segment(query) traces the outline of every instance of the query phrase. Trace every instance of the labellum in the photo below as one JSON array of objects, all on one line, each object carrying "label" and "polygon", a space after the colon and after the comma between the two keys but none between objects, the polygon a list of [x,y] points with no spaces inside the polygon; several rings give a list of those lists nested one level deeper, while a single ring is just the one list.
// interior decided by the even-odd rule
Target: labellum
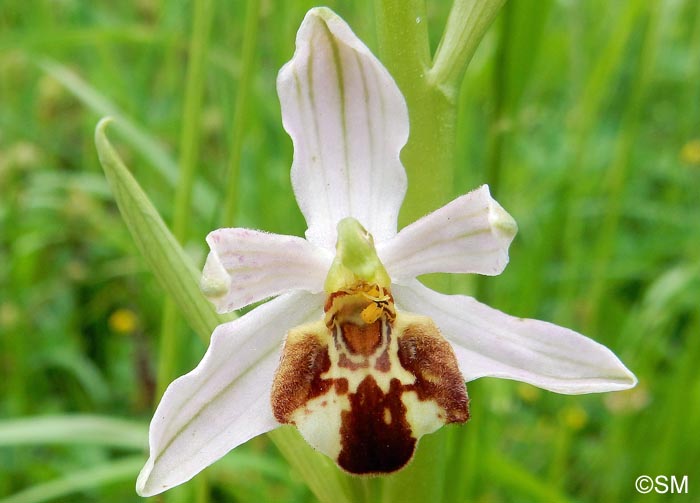
[{"label": "labellum", "polygon": [[391,282],[376,254],[372,238],[356,220],[347,217],[338,226],[337,254],[326,281],[327,298],[324,319],[292,329],[287,335],[280,363],[273,382],[271,400],[274,416],[281,423],[294,424],[311,445],[336,461],[341,468],[353,474],[389,473],[400,469],[410,461],[421,436],[434,431],[448,423],[465,423],[469,417],[466,387],[452,349],[430,318],[397,310],[389,287]]}]

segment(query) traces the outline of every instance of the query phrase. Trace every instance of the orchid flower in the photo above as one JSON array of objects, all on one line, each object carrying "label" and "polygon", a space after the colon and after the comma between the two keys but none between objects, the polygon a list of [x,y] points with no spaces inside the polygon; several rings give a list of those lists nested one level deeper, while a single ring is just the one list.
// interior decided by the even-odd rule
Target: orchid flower
[{"label": "orchid flower", "polygon": [[168,386],[150,426],[150,457],[137,480],[140,495],[153,495],[184,482],[240,444],[285,423],[294,424],[308,443],[334,460],[345,471],[356,474],[393,472],[410,461],[420,437],[452,422],[463,423],[469,418],[465,381],[491,376],[522,381],[556,392],[572,394],[621,390],[634,386],[636,378],[609,349],[573,331],[542,321],[511,317],[463,295],[443,295],[420,284],[415,277],[436,272],[498,275],[508,263],[508,248],[518,228],[510,215],[492,198],[486,185],[462,196],[397,232],[397,217],[408,183],[398,155],[408,138],[408,114],[405,101],[389,73],[342,20],[326,8],[316,8],[307,14],[297,34],[295,55],[280,71],[277,83],[284,127],[293,140],[294,152],[291,179],[296,198],[307,223],[306,239],[239,228],[218,229],[207,236],[210,249],[201,280],[202,289],[221,313],[235,310],[269,298],[274,298],[233,321],[217,326],[201,364]]}]

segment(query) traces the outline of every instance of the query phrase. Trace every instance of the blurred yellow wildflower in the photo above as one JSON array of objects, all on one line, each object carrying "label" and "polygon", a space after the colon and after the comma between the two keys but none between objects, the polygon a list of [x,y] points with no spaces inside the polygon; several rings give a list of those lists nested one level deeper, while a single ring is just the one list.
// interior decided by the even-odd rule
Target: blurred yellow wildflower
[{"label": "blurred yellow wildflower", "polygon": [[110,316],[108,320],[108,323],[111,330],[117,333],[124,334],[129,334],[134,332],[138,325],[138,319],[135,313],[129,309],[121,308],[114,311]]},{"label": "blurred yellow wildflower", "polygon": [[528,403],[532,403],[538,400],[541,394],[540,389],[526,383],[519,383],[516,390],[518,395],[523,401]]},{"label": "blurred yellow wildflower", "polygon": [[645,408],[650,402],[649,390],[643,382],[640,386],[632,390],[626,390],[620,393],[613,395],[605,395],[604,400],[605,406],[612,412],[626,413],[639,411]]},{"label": "blurred yellow wildflower", "polygon": [[561,415],[563,421],[566,426],[572,430],[576,431],[581,429],[588,423],[588,417],[587,413],[583,407],[576,405],[570,406],[563,409]]},{"label": "blurred yellow wildflower", "polygon": [[682,162],[687,164],[696,166],[700,166],[700,139],[696,138],[696,139],[691,140],[684,145],[683,146],[680,152],[680,157]]}]

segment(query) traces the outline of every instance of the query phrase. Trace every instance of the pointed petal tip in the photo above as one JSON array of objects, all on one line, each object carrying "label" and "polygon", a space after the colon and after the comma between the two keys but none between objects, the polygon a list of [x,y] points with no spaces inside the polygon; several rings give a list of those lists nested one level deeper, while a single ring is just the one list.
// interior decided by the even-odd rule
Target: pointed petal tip
[{"label": "pointed petal tip", "polygon": [[152,487],[153,485],[150,479],[154,464],[153,458],[149,457],[146,463],[138,475],[135,489],[137,494],[142,497],[148,497],[153,496],[167,489],[165,486],[160,490],[156,490]]},{"label": "pointed petal tip", "polygon": [[219,299],[228,293],[231,287],[231,278],[221,262],[216,252],[210,252],[205,263],[200,281],[200,289],[205,296],[214,304],[219,307]]},{"label": "pointed petal tip", "polygon": [[483,192],[488,203],[488,219],[492,232],[496,235],[505,239],[513,239],[519,229],[516,220],[491,196],[490,187],[487,183],[472,191],[475,193]]},{"label": "pointed petal tip", "polygon": [[99,120],[96,126],[96,127],[95,131],[96,135],[103,135],[104,133],[105,128],[112,122],[113,122],[113,118],[110,116],[106,116]]},{"label": "pointed petal tip", "polygon": [[337,14],[327,7],[314,7],[307,12],[296,34],[296,46],[295,53],[292,59],[283,65],[278,73],[277,82],[279,87],[280,82],[293,78],[295,61],[307,57],[310,41],[314,38],[314,34],[319,30],[327,31],[336,36],[335,24],[345,25],[345,22]]},{"label": "pointed petal tip", "polygon": [[589,361],[589,368],[580,375],[572,379],[564,379],[549,386],[543,386],[537,383],[532,384],[557,393],[574,395],[578,394],[601,393],[627,390],[636,386],[638,382],[637,376],[629,370],[615,353],[608,347],[594,340],[565,328],[550,323],[542,322],[560,331],[572,334],[580,339],[577,344],[572,344],[569,348],[570,352],[575,352],[577,347],[579,352],[584,353],[592,351]]},{"label": "pointed petal tip", "polygon": [[140,496],[145,498],[155,496],[164,492],[178,485],[186,482],[192,479],[196,474],[192,474],[188,479],[181,480],[174,484],[172,483],[164,483],[164,480],[159,480],[158,475],[154,473],[155,462],[153,456],[150,456],[138,475],[135,487],[135,492]]},{"label": "pointed petal tip", "polygon": [[112,147],[106,135],[106,129],[109,124],[113,122],[113,118],[108,116],[101,119],[97,124],[95,128],[94,138],[95,144],[100,162],[103,166],[108,162],[109,158],[115,155],[112,151]]},{"label": "pointed petal tip", "polygon": [[[302,40],[309,40],[307,30],[312,29],[326,29],[337,36],[336,32],[336,25],[341,25],[349,30],[350,29],[346,22],[331,9],[324,6],[320,6],[309,9],[306,14],[297,33],[297,41]],[[359,46],[364,49],[364,45],[360,41]],[[356,45],[352,43],[348,45]],[[343,41],[348,42],[348,40]]]},{"label": "pointed petal tip", "polygon": [[638,384],[638,379],[635,374],[628,369],[616,355],[617,364],[617,368],[613,369],[616,372],[609,377],[609,389],[603,389],[593,392],[616,391],[621,391],[633,388]]},{"label": "pointed petal tip", "polygon": [[310,9],[305,16],[302,26],[307,20],[311,21],[315,18],[323,22],[327,22],[336,19],[340,19],[338,15],[333,11],[329,8],[324,6],[319,6]]},{"label": "pointed petal tip", "polygon": [[517,223],[514,219],[499,203],[492,199],[489,208],[489,222],[493,231],[501,237],[512,240],[517,233],[518,229]]}]

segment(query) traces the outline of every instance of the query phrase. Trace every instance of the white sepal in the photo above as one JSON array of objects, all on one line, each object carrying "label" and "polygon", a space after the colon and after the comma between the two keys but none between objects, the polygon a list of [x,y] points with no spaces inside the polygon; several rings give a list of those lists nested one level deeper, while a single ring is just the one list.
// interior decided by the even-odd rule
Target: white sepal
[{"label": "white sepal", "polygon": [[236,320],[219,326],[213,333],[210,346],[200,364],[189,373],[173,381],[167,389],[152,419],[149,434],[150,457],[138,477],[136,489],[141,496],[152,496],[188,480],[238,445],[278,426],[271,413],[270,392],[273,375],[278,362],[282,339],[289,328],[319,317],[322,311],[323,296],[304,293],[290,293],[273,300]]},{"label": "white sepal", "polygon": [[393,292],[398,307],[412,311],[419,312],[432,318],[446,338],[452,343],[462,373],[467,381],[486,376],[517,380],[559,393],[576,394],[622,390],[633,387],[638,381],[610,349],[574,331],[543,321],[513,317],[480,303],[473,298],[459,295],[444,295],[431,290],[414,281],[410,286],[395,286]]},{"label": "white sepal", "polygon": [[406,190],[406,175],[398,154],[408,139],[408,114],[405,101],[390,74],[355,35],[344,21],[327,8],[314,8],[308,12],[298,32],[294,57],[280,71],[277,84],[281,105],[283,124],[294,143],[294,156],[291,175],[294,192],[308,226],[306,237],[315,244],[333,251],[336,238],[336,225],[343,217],[354,216],[379,242],[395,235],[398,212]]}]

